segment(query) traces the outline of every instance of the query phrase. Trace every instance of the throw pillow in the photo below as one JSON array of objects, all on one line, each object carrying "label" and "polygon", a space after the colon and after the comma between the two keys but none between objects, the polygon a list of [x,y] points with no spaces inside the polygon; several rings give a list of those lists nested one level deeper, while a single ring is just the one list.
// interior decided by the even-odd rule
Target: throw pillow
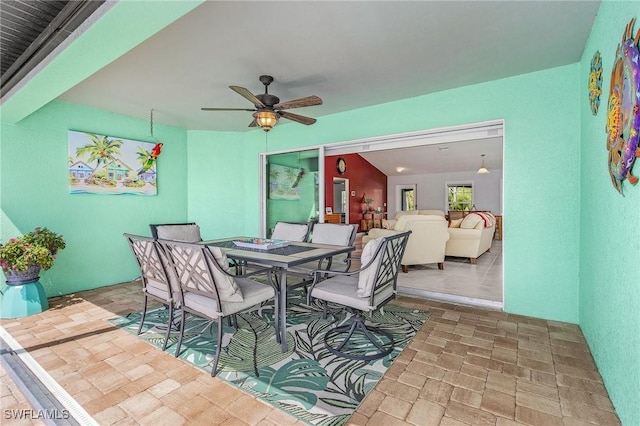
[{"label": "throw pillow", "polygon": [[452,228],[460,228],[461,224],[463,220],[464,219],[454,219],[450,221],[449,227]]},{"label": "throw pillow", "polygon": [[398,221],[394,219],[384,220],[383,218],[382,223],[382,227],[385,229],[394,229],[395,225],[397,222]]},{"label": "throw pillow", "polygon": [[484,222],[483,218],[478,215],[474,213],[470,213],[463,219],[460,225],[460,228],[465,229],[475,229],[480,222],[484,227]]},{"label": "throw pillow", "polygon": [[[376,272],[382,259],[382,252],[380,252],[378,257],[372,262],[370,266],[363,270],[359,274],[358,287],[356,293],[358,297],[369,297],[375,284],[376,276]],[[380,237],[369,241],[363,249],[361,257],[361,265],[364,266],[368,264],[373,258],[378,248],[384,241],[384,237]]]},{"label": "throw pillow", "polygon": [[243,302],[243,295],[239,287],[236,282],[234,277],[227,275],[230,269],[228,260],[226,254],[218,247],[209,246],[208,249],[213,256],[216,262],[225,273],[221,272],[215,265],[211,265],[212,273],[217,286],[221,301],[232,302]]}]

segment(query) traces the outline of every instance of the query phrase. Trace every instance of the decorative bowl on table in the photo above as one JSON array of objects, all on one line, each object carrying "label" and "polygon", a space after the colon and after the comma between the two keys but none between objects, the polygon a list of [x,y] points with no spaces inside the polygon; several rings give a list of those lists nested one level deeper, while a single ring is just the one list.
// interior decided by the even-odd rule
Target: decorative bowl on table
[{"label": "decorative bowl on table", "polygon": [[253,238],[246,238],[248,239],[234,240],[233,242],[236,246],[240,247],[256,249],[263,250],[267,250],[284,247],[288,246],[290,242],[286,240],[271,239]]}]

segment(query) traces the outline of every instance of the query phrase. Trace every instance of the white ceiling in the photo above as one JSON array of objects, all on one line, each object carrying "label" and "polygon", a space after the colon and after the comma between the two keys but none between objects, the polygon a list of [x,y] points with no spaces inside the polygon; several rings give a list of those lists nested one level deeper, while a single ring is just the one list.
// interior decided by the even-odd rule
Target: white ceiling
[{"label": "white ceiling", "polygon": [[[316,118],[335,113],[578,62],[599,7],[600,1],[312,1],[295,2],[274,1],[208,1],[62,95],[59,99],[145,119],[153,107],[155,122],[191,129],[246,132],[252,119],[250,111],[204,112],[201,107],[253,108],[251,103],[228,88],[230,84],[245,87],[255,94],[264,92],[258,76],[270,73],[275,79],[269,91],[285,101],[315,94],[323,99],[323,105],[296,109],[291,112]],[[471,157],[479,164],[479,153],[461,149]],[[303,125],[282,119],[280,125]]]},{"label": "white ceiling", "polygon": [[363,152],[358,152],[362,157],[375,166],[387,176],[424,174],[432,173],[469,172],[477,171],[480,167],[482,160],[481,154],[485,154],[485,166],[490,170],[501,172],[503,167],[502,136],[493,138],[468,140],[463,142],[453,142],[419,146],[408,148]]}]

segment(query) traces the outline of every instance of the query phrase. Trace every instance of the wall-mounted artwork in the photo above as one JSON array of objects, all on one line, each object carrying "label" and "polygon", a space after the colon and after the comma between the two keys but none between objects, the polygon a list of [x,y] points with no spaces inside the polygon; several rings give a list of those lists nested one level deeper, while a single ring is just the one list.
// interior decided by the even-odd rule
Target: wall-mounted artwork
[{"label": "wall-mounted artwork", "polygon": [[602,66],[601,55],[599,51],[596,51],[591,61],[591,64],[589,78],[589,95],[591,110],[593,115],[596,116],[599,109],[602,83]]},{"label": "wall-mounted artwork", "polygon": [[633,185],[637,184],[638,177],[631,175],[635,160],[640,154],[638,143],[640,136],[640,54],[638,45],[640,38],[640,29],[634,37],[632,32],[635,19],[631,19],[623,34],[622,41],[617,48],[611,75],[610,90],[606,125],[609,174],[613,185],[618,192],[622,194],[622,183],[626,179]]},{"label": "wall-mounted artwork", "polygon": [[297,200],[300,199],[300,182],[305,174],[304,168],[296,168],[274,164],[269,164],[269,199]]},{"label": "wall-mounted artwork", "polygon": [[152,143],[77,131],[68,131],[68,167],[70,192],[73,194],[84,193],[120,195],[121,194],[144,195],[157,195],[157,181],[156,160],[162,147],[162,143]]}]

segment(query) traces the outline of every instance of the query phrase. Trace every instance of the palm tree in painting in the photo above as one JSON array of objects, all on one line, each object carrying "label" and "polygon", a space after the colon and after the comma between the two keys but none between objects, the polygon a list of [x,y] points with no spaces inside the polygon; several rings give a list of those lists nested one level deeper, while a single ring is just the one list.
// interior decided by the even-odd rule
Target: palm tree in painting
[{"label": "palm tree in painting", "polygon": [[138,174],[141,174],[144,170],[144,166],[147,164],[152,163],[156,160],[151,152],[142,146],[138,146],[138,152],[136,153],[138,161],[139,161],[142,167],[138,170]]},{"label": "palm tree in painting", "polygon": [[270,189],[270,192],[275,192],[278,188],[278,178],[280,174],[280,172],[274,168],[272,168],[269,173],[270,181],[269,185]]},{"label": "palm tree in painting", "polygon": [[80,158],[88,154],[88,163],[96,163],[97,165],[92,172],[90,179],[94,176],[98,168],[102,165],[105,171],[106,179],[109,180],[109,166],[113,163],[117,161],[120,154],[120,148],[122,145],[122,141],[115,139],[109,139],[108,136],[100,136],[89,133],[86,134],[92,142],[92,143],[76,148],[76,156]]},{"label": "palm tree in painting", "polygon": [[288,179],[291,183],[292,184],[297,176],[297,172],[296,169],[288,167],[285,169],[285,173]]}]

